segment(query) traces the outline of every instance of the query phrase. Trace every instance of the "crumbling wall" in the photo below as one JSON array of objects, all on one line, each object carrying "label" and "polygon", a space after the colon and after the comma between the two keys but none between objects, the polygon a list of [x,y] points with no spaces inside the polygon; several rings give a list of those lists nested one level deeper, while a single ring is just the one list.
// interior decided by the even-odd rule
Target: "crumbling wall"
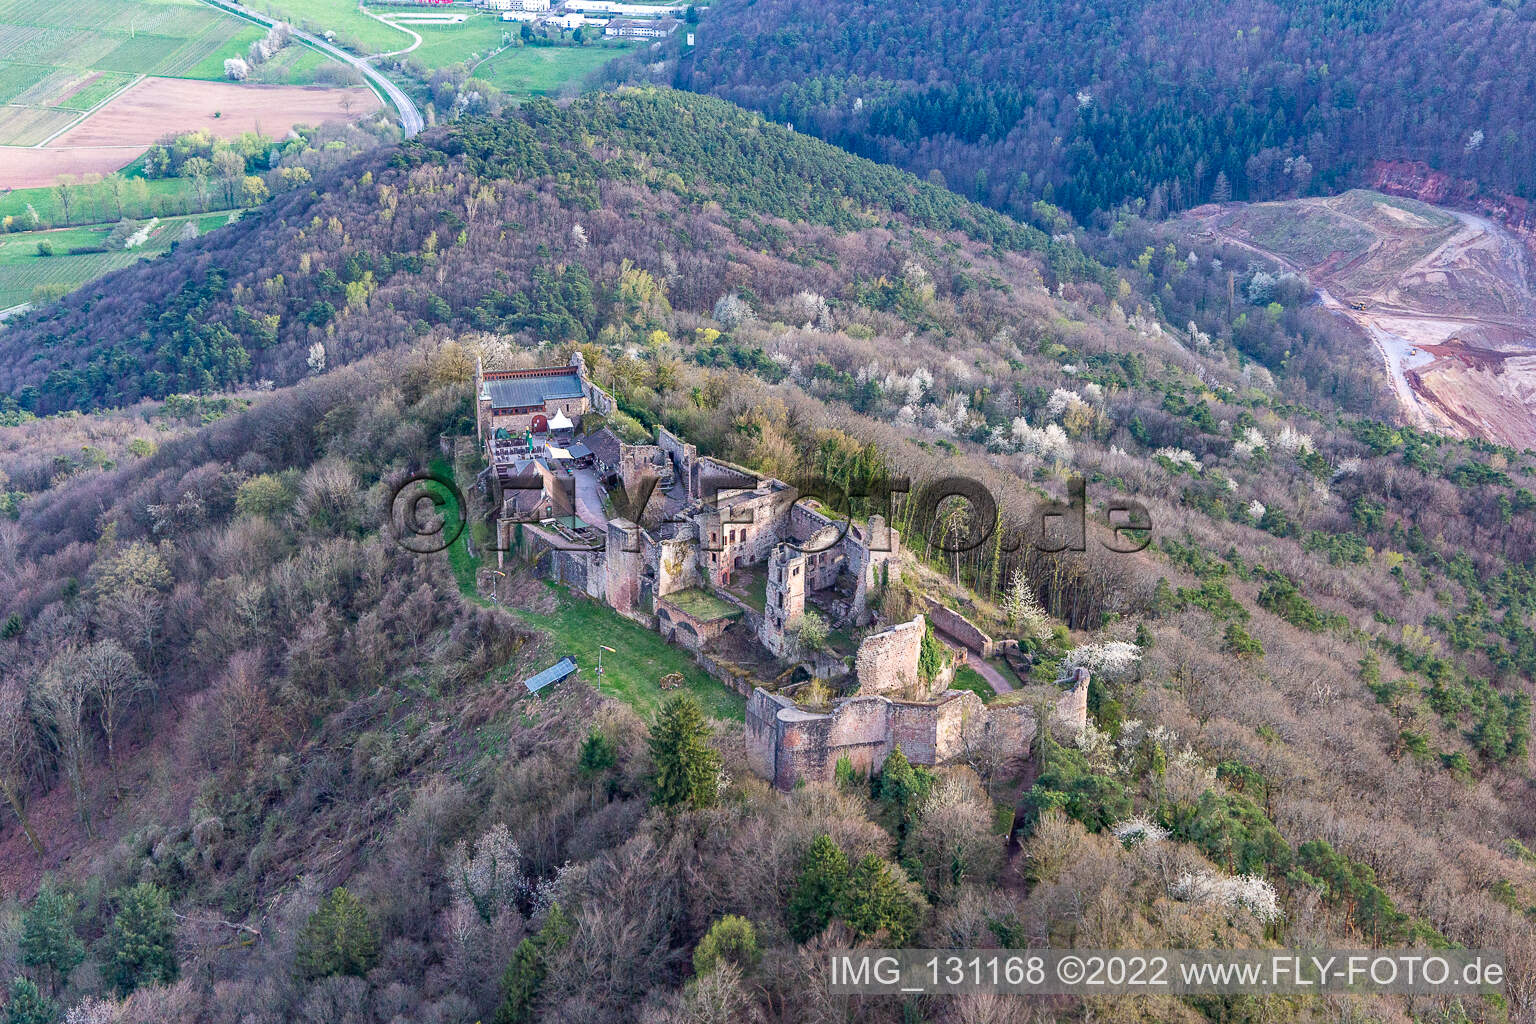
[{"label": "crumbling wall", "polygon": [[758,635],[762,645],[778,658],[788,657],[795,642],[795,635],[804,616],[805,593],[804,558],[798,550],[787,544],[780,544],[769,559],[765,592],[765,609]]},{"label": "crumbling wall", "polygon": [[1034,708],[1023,704],[989,708],[971,691],[947,691],[937,700],[925,702],[895,701],[879,696],[858,696],[834,702],[830,710],[822,713],[803,710],[787,697],[757,688],[748,700],[745,731],[748,767],[786,792],[802,781],[831,782],[839,759],[846,758],[857,771],[878,772],[896,745],[913,764],[932,765],[987,754],[1015,763],[1027,757],[1038,729]]},{"label": "crumbling wall", "polygon": [[656,584],[655,593],[658,598],[664,598],[669,594],[695,586],[698,581],[698,545],[692,536],[657,541],[656,562]]},{"label": "crumbling wall", "polygon": [[639,483],[645,476],[658,476],[658,488],[664,483],[665,474],[662,464],[665,458],[661,449],[650,445],[622,445],[620,449],[620,460],[617,472],[626,491],[632,499],[639,500]]},{"label": "crumbling wall", "polygon": [[784,698],[779,698],[760,688],[755,688],[747,702],[745,716],[745,748],[746,760],[750,770],[761,778],[776,782],[776,757],[778,745],[778,728],[777,715],[784,702]]},{"label": "crumbling wall", "polygon": [[738,494],[725,497],[720,506],[703,510],[696,517],[700,533],[700,546],[707,549],[709,557],[700,566],[706,569],[712,583],[721,587],[734,569],[761,563],[769,557],[782,536],[785,510],[790,492],[770,488],[751,495]]},{"label": "crumbling wall", "polygon": [[901,623],[864,638],[856,652],[855,665],[859,695],[880,695],[911,699],[921,697],[922,685],[919,679],[918,666],[925,626],[925,619],[920,615],[908,622]]},{"label": "crumbling wall", "polygon": [[723,619],[705,623],[663,600],[657,605],[656,618],[658,630],[667,641],[676,643],[695,653],[703,651],[708,643],[718,638],[728,629],[733,620]]},{"label": "crumbling wall", "polygon": [[756,490],[760,479],[751,472],[710,457],[695,458],[687,470],[688,495],[692,501],[716,501],[732,490]]},{"label": "crumbling wall", "polygon": [[609,605],[622,614],[630,614],[636,609],[640,595],[640,580],[643,557],[639,527],[627,520],[615,519],[609,522],[605,547],[606,575],[606,594]]},{"label": "crumbling wall", "polygon": [[1055,717],[1070,728],[1080,729],[1087,723],[1088,695],[1090,674],[1088,669],[1079,667],[1073,670],[1070,675],[1058,681],[1058,685],[1069,683],[1071,684],[1057,701],[1056,706]]},{"label": "crumbling wall", "polygon": [[687,475],[698,457],[696,446],[685,442],[662,426],[657,425],[656,430],[656,445],[671,461],[676,472],[683,475],[686,480]]},{"label": "crumbling wall", "polygon": [[934,598],[925,596],[926,613],[935,628],[983,658],[990,658],[996,652],[996,645],[993,639],[963,615],[945,606]]},{"label": "crumbling wall", "polygon": [[856,622],[865,623],[870,619],[869,602],[879,590],[886,564],[899,552],[899,533],[887,526],[882,516],[872,515],[864,528],[855,523],[850,525],[843,546],[847,561],[847,569],[854,577],[854,594],[851,611]]}]

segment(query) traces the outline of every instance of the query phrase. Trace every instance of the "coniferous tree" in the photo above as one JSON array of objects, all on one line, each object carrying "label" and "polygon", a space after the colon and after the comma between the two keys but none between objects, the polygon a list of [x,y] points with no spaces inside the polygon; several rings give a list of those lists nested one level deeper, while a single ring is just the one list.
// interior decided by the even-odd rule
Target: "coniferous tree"
[{"label": "coniferous tree", "polygon": [[617,756],[613,743],[601,731],[594,729],[582,743],[578,759],[578,766],[581,773],[587,776],[595,776],[607,771],[617,764]]},{"label": "coniferous tree", "polygon": [[711,805],[718,795],[721,758],[709,744],[709,727],[697,702],[690,694],[682,693],[670,698],[660,712],[652,729],[649,744],[656,768],[653,802],[665,808],[699,808]]},{"label": "coniferous tree", "polygon": [[55,992],[66,983],[72,971],[82,963],[85,957],[85,947],[75,932],[73,923],[74,907],[69,897],[51,884],[44,884],[22,919],[22,933],[19,944],[24,965],[47,970],[51,991]]},{"label": "coniferous tree", "polygon": [[167,984],[178,978],[179,968],[176,958],[173,917],[168,893],[151,883],[139,883],[131,888],[119,890],[115,897],[120,906],[107,935],[107,955],[105,970],[108,980],[119,994],[125,995],[144,985]]},{"label": "coniferous tree", "polygon": [[52,1000],[42,995],[36,985],[26,978],[18,977],[11,982],[8,1001],[4,1011],[3,1024],[52,1024],[58,1014],[58,1007]]},{"label": "coniferous tree", "polygon": [[847,856],[827,833],[817,836],[802,860],[801,869],[787,908],[789,932],[796,941],[803,942],[820,933],[837,913],[850,868]]},{"label": "coniferous tree", "polygon": [[542,987],[547,970],[546,955],[568,944],[575,924],[557,903],[551,907],[543,925],[537,934],[520,942],[501,980],[502,1001],[492,1019],[492,1024],[524,1024],[532,1020],[534,1003]]},{"label": "coniferous tree", "polygon": [[313,979],[336,975],[364,976],[377,961],[380,942],[378,933],[364,905],[345,888],[336,888],[320,904],[300,931],[296,963],[297,968],[304,977]]},{"label": "coniferous tree", "polygon": [[844,889],[838,915],[861,940],[883,933],[892,946],[902,946],[916,930],[924,905],[923,897],[895,865],[874,854],[868,854],[853,870]]}]

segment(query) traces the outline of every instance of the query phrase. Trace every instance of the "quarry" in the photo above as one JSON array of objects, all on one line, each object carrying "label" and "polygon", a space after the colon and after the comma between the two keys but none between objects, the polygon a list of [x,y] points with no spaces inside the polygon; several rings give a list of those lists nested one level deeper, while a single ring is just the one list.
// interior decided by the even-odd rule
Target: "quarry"
[{"label": "quarry", "polygon": [[1519,449],[1536,446],[1536,302],[1528,244],[1521,235],[1497,222],[1498,210],[1483,215],[1440,208],[1418,200],[1355,189],[1333,197],[1197,208],[1189,215],[1202,237],[1244,248],[1306,278],[1323,306],[1348,323],[1378,351],[1386,380],[1409,426],[1466,438],[1479,438]]}]

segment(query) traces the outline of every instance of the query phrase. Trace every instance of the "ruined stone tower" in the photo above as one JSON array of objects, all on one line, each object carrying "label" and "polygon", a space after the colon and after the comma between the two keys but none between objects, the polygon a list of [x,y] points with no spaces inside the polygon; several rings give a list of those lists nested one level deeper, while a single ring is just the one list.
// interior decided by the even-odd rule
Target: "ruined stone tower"
[{"label": "ruined stone tower", "polygon": [[785,657],[794,653],[795,637],[804,614],[805,588],[805,559],[803,553],[792,545],[781,543],[776,545],[768,561],[765,609],[759,635],[761,643],[777,657]]},{"label": "ruined stone tower", "polygon": [[853,619],[862,625],[870,620],[869,601],[880,590],[888,564],[899,551],[899,534],[887,525],[884,517],[877,514],[869,517],[866,529],[851,528],[845,545],[848,561],[848,570],[853,576],[855,583],[852,607]]},{"label": "ruined stone tower", "polygon": [[641,569],[643,565],[643,556],[640,552],[639,528],[629,520],[615,519],[608,523],[605,549],[607,602],[623,615],[633,612],[639,599]]}]

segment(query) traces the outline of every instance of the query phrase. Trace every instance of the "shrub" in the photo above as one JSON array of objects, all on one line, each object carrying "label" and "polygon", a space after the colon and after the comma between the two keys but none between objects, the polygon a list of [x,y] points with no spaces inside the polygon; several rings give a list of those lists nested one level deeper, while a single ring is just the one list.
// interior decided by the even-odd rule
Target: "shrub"
[{"label": "shrub", "polygon": [[745,973],[755,967],[761,956],[755,929],[750,921],[738,915],[727,915],[716,921],[696,948],[693,961],[697,975],[708,974],[723,963],[733,964]]}]

